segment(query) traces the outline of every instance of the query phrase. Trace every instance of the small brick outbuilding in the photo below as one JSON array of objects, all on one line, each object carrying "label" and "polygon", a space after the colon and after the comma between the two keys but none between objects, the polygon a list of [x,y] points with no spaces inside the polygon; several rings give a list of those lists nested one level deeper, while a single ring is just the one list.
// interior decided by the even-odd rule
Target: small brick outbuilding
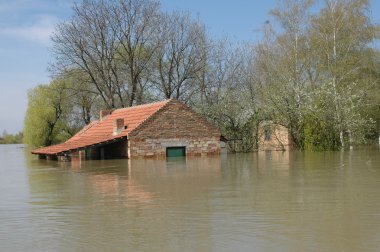
[{"label": "small brick outbuilding", "polygon": [[38,154],[40,158],[65,160],[76,159],[99,159],[118,158],[184,156],[198,156],[216,154],[220,154],[220,144],[221,134],[219,130],[200,115],[178,100],[171,99],[160,102],[113,110],[101,111],[99,121],[94,121],[85,127],[70,139],[63,143],[33,150],[32,154]]},{"label": "small brick outbuilding", "polygon": [[293,147],[293,142],[290,134],[288,128],[279,124],[276,124],[271,121],[265,121],[260,124],[259,129],[259,150],[270,151],[280,151],[291,150]]}]

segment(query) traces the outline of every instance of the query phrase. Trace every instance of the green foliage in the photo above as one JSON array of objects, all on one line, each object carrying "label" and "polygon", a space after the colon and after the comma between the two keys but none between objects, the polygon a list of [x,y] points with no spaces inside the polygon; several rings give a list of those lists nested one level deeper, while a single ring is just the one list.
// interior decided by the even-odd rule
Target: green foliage
[{"label": "green foliage", "polygon": [[334,128],[334,126],[331,122],[324,120],[320,118],[316,118],[315,116],[310,115],[304,117],[303,134],[303,149],[308,150],[314,151],[331,150],[339,150],[339,136]]},{"label": "green foliage", "polygon": [[16,134],[15,135],[6,133],[6,131],[4,131],[2,137],[0,137],[0,144],[19,144],[23,143],[23,134],[24,133],[20,132]]},{"label": "green foliage", "polygon": [[34,147],[45,146],[61,142],[71,137],[74,132],[71,133],[69,121],[68,122],[69,116],[72,112],[72,106],[67,91],[65,82],[61,80],[57,80],[48,85],[40,85],[28,92],[28,107],[25,118],[24,125],[24,142],[29,145]]},{"label": "green foliage", "polygon": [[[379,80],[379,69],[378,56],[371,43],[375,40],[374,31],[378,28],[371,22],[368,11],[369,4],[367,0],[327,1],[320,11],[313,16],[308,15],[307,8],[303,8],[301,2],[294,0],[284,0],[285,8],[277,8],[272,13],[284,30],[278,33],[270,29],[265,39],[257,47],[257,58],[254,66],[257,71],[257,79],[260,84],[261,98],[266,117],[288,127],[296,147],[301,149],[320,150],[333,150],[345,147],[352,144],[360,144],[366,142],[368,137],[379,135],[375,131],[375,121],[378,117],[376,110],[380,100],[375,96]],[[303,3],[310,7],[311,0]]]}]

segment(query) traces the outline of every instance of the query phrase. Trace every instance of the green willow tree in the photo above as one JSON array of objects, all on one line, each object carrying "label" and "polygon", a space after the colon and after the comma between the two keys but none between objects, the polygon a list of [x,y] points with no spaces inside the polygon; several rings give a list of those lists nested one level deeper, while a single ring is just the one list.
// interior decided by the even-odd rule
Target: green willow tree
[{"label": "green willow tree", "polygon": [[72,107],[64,81],[60,80],[56,80],[48,85],[40,85],[36,87],[28,92],[28,107],[24,123],[24,141],[27,145],[36,147],[49,145],[61,142],[72,136],[76,131],[70,124],[69,119],[72,111]]}]

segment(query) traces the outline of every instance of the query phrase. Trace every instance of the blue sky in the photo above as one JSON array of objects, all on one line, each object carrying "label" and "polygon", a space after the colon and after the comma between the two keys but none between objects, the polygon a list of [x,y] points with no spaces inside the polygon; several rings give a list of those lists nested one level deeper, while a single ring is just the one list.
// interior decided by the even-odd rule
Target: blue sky
[{"label": "blue sky", "polygon": [[[0,0],[0,131],[0,135],[4,129],[9,133],[16,133],[22,130],[25,113],[27,106],[27,91],[39,84],[49,83],[50,77],[47,68],[52,59],[49,49],[51,45],[50,38],[56,24],[61,21],[69,19],[71,15],[71,6],[74,1],[68,0]],[[218,37],[228,36],[232,39],[237,40],[254,41],[259,38],[262,25],[268,18],[268,11],[276,6],[277,0],[230,0],[226,1],[220,0],[161,0],[163,10],[187,10],[200,19],[212,35]],[[372,0],[373,16],[380,10],[380,0]],[[373,20],[379,24],[378,16]]]},{"label": "blue sky", "polygon": [[0,135],[4,129],[9,133],[15,133],[22,130],[24,117],[27,105],[27,90],[34,87],[39,84],[49,82],[49,75],[46,70],[49,61],[51,61],[49,51],[50,41],[49,37],[58,21],[68,18],[70,15],[70,5],[72,4],[67,1],[51,0],[16,0],[10,1],[4,0],[0,0],[0,85],[1,89],[0,94]]}]

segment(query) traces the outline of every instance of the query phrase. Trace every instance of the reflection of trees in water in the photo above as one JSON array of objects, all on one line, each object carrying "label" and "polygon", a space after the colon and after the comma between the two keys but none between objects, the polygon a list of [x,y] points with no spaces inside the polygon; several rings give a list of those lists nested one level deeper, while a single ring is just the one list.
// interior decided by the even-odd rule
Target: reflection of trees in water
[{"label": "reflection of trees in water", "polygon": [[[245,228],[248,230],[256,225],[263,228],[260,235],[269,241],[276,240],[276,244],[286,248],[293,248],[288,251],[308,251],[313,247],[331,251],[358,251],[364,248],[368,248],[369,243],[379,243],[377,235],[380,227],[380,217],[376,213],[380,209],[379,196],[374,190],[379,184],[380,170],[373,171],[371,164],[376,163],[380,166],[380,156],[359,151],[355,152],[351,151],[341,152],[264,152],[246,155],[229,155],[227,162],[222,165],[222,175],[229,187],[229,196],[225,203],[225,208],[230,210],[235,219],[228,225],[231,230],[238,223],[236,232]],[[251,212],[251,222],[247,225],[247,214]],[[286,239],[275,239],[276,235],[280,235]],[[369,164],[364,163],[366,159],[370,159]],[[363,171],[364,165],[368,168]],[[230,206],[240,206],[235,208]],[[373,216],[369,217],[370,212]]]}]

